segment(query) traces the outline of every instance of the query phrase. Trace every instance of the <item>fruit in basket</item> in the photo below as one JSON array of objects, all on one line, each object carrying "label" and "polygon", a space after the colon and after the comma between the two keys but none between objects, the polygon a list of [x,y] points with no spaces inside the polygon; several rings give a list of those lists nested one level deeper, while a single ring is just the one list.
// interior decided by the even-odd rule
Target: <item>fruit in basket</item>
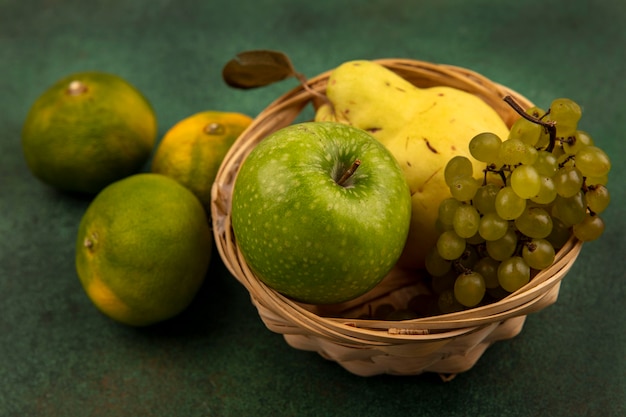
[{"label": "fruit in basket", "polygon": [[405,243],[411,215],[410,193],[404,176],[393,155],[379,142],[363,130],[332,122],[308,122],[288,126],[273,133],[258,144],[243,162],[234,186],[232,200],[232,226],[238,246],[251,269],[261,281],[282,294],[302,302],[314,304],[338,303],[357,297],[377,285],[397,262]]},{"label": "fruit in basket", "polygon": [[[535,273],[550,266],[555,260],[556,252],[572,234],[582,241],[596,240],[603,233],[605,225],[600,215],[608,206],[610,197],[607,187],[592,178],[606,178],[611,166],[609,157],[597,146],[586,132],[577,129],[581,114],[580,107],[570,99],[555,99],[547,112],[536,108],[525,111],[510,99],[506,99],[522,116],[514,125],[508,137],[503,140],[493,133],[481,133],[470,140],[469,149],[484,173],[478,178],[473,177],[470,159],[460,156],[450,160],[445,169],[447,185],[452,189],[463,179],[467,181],[480,180],[480,186],[473,195],[460,197],[453,192],[453,197],[442,202],[438,211],[438,222],[441,231],[435,247],[429,254],[426,269],[433,277],[433,285],[441,286],[442,278],[451,272],[458,274],[454,286],[455,299],[463,306],[472,307],[481,302],[485,287],[504,295],[518,290],[528,283]],[[478,224],[473,230],[469,227]]]},{"label": "fruit in basket", "polygon": [[[401,265],[414,268],[424,266],[426,254],[435,244],[437,237],[435,225],[439,203],[451,195],[444,179],[444,167],[449,160],[458,154],[472,159],[468,149],[469,140],[478,133],[491,132],[500,136],[506,136],[509,130],[496,111],[476,96],[455,88],[444,86],[425,88],[417,87],[382,65],[372,61],[359,60],[343,63],[330,74],[326,93],[333,105],[323,104],[316,113],[316,120],[333,120],[351,125],[368,131],[394,154],[405,174],[412,194],[412,215],[411,226],[405,250],[400,260]],[[474,174],[480,175],[480,167],[476,166]]]},{"label": "fruit in basket", "polygon": [[157,130],[156,118],[152,107],[145,97],[124,79],[112,74],[97,72],[80,72],[62,78],[43,93],[31,107],[24,124],[22,134],[22,147],[28,167],[35,176],[46,184],[62,190],[95,194],[107,185],[140,170],[151,154],[155,141]]},{"label": "fruit in basket", "polygon": [[175,316],[189,305],[205,278],[211,256],[212,236],[204,209],[192,192],[171,178],[158,174],[144,173],[130,176],[106,187],[92,201],[81,220],[76,242],[76,271],[87,295],[99,310],[110,318],[125,324],[135,326],[149,325]]},{"label": "fruit in basket", "polygon": [[209,213],[211,188],[220,165],[225,155],[239,135],[245,130],[252,121],[249,116],[239,113],[215,111],[204,111],[185,118],[168,130],[158,146],[152,161],[151,171],[172,177],[191,190],[200,200]]}]

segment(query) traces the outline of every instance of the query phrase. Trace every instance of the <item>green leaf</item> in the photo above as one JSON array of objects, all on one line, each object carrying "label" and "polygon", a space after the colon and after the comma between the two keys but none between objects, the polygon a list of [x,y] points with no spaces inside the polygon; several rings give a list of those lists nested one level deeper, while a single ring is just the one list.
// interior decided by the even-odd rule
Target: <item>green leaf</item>
[{"label": "green leaf", "polygon": [[242,89],[249,89],[268,85],[286,78],[297,75],[289,58],[283,52],[268,50],[252,50],[239,53],[224,66],[222,73],[223,79],[229,86]]}]

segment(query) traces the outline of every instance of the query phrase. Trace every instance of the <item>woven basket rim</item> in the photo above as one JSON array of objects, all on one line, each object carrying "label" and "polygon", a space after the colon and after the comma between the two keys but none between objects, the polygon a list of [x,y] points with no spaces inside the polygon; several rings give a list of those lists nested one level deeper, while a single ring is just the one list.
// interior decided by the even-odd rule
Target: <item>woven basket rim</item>
[{"label": "woven basket rim", "polygon": [[[302,329],[303,334],[311,333],[355,343],[374,344],[386,344],[404,340],[425,340],[451,338],[509,318],[522,316],[534,311],[533,307],[552,289],[559,284],[573,264],[581,250],[582,243],[572,236],[558,252],[553,266],[541,271],[525,286],[501,300],[479,307],[458,312],[410,320],[394,321],[326,317],[315,314],[307,305],[294,301],[270,288],[256,278],[247,265],[236,243],[230,222],[230,194],[241,164],[251,149],[268,134],[291,123],[310,102],[315,106],[316,96],[301,86],[297,86],[274,100],[258,115],[231,147],[218,171],[211,193],[211,214],[216,245],[221,258],[230,272],[248,291],[261,316],[280,318]],[[438,85],[466,86],[473,93],[482,98],[498,111],[509,126],[517,117],[502,99],[505,95],[511,95],[524,107],[532,107],[533,103],[516,91],[492,81],[478,73],[462,67],[401,58],[387,58],[373,60],[402,75],[406,75]],[[331,69],[308,80],[308,89],[323,95]],[[394,332],[393,329],[404,329],[404,332]],[[508,120],[503,114],[508,111]]]}]

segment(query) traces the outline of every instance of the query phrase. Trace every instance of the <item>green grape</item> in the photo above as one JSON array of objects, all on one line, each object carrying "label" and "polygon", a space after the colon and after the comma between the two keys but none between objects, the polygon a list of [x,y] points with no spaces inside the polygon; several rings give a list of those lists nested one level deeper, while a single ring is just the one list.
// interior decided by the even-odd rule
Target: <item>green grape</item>
[{"label": "green grape", "polygon": [[495,205],[497,214],[502,218],[506,220],[512,220],[518,217],[523,212],[526,207],[526,200],[518,196],[510,186],[502,187],[496,196]]},{"label": "green grape", "polygon": [[558,168],[558,164],[556,156],[550,152],[546,151],[538,151],[537,158],[533,166],[534,166],[538,173],[543,176],[552,177],[556,173]]},{"label": "green grape", "polygon": [[610,160],[607,154],[601,149],[595,146],[586,146],[579,150],[575,155],[576,166],[585,177],[601,177],[609,173],[611,166]]},{"label": "green grape", "polygon": [[481,185],[479,181],[472,177],[460,177],[455,179],[454,179],[449,187],[452,196],[459,201],[463,202],[472,200],[478,189]]},{"label": "green grape", "polygon": [[530,266],[519,256],[513,256],[501,262],[498,268],[498,280],[502,288],[509,292],[514,292],[526,285],[530,280]]},{"label": "green grape", "polygon": [[531,201],[538,204],[549,204],[553,202],[556,198],[557,194],[555,187],[554,182],[551,177],[543,176],[540,179],[541,186],[539,191],[536,196],[530,198]]},{"label": "green grape", "polygon": [[[546,148],[549,144],[550,138],[548,130],[542,127],[539,138],[533,146],[538,149]],[[540,119],[544,117],[546,113],[544,110],[535,106],[526,110],[526,113]]]},{"label": "green grape", "polygon": [[486,241],[485,247],[490,257],[498,261],[503,261],[509,258],[514,254],[517,247],[517,236],[514,230],[509,228],[503,237],[497,240],[491,241]]},{"label": "green grape", "polygon": [[506,165],[514,165],[521,164],[532,165],[535,161],[538,155],[538,151],[534,147],[530,146],[518,139],[508,139],[502,142],[498,155],[499,160]]},{"label": "green grape", "polygon": [[510,177],[511,188],[520,198],[527,199],[536,196],[539,192],[541,185],[540,176],[536,170],[532,165],[522,165],[514,169]]},{"label": "green grape", "polygon": [[453,226],[456,233],[463,238],[469,238],[477,233],[480,221],[480,215],[476,209],[472,205],[466,204],[461,204],[455,212],[453,220]]},{"label": "green grape", "polygon": [[520,232],[529,237],[534,238],[545,238],[551,233],[553,225],[551,216],[547,211],[539,207],[527,207],[519,217],[515,219],[515,225]]},{"label": "green grape", "polygon": [[[551,205],[547,207],[550,211],[551,216],[554,218],[559,218],[560,220],[559,209],[559,204],[557,204],[557,200],[562,199],[562,197],[561,197],[557,195],[557,196],[554,201]],[[563,201],[562,203],[561,201],[560,205],[564,205]]]},{"label": "green grape", "polygon": [[562,146],[559,141],[557,141],[552,151],[552,153],[557,160],[563,156],[564,155],[566,155],[564,151]]},{"label": "green grape", "polygon": [[477,135],[472,138],[469,144],[469,150],[471,155],[478,161],[486,163],[497,163],[498,159],[498,155],[502,141],[500,137],[493,133],[489,132],[485,132]]},{"label": "green grape", "polygon": [[534,239],[524,245],[522,251],[522,257],[527,264],[532,268],[539,270],[545,269],[553,263],[555,258],[555,250],[552,244],[547,239]]},{"label": "green grape", "polygon": [[450,159],[446,165],[444,171],[444,179],[446,183],[450,188],[455,180],[460,178],[471,177],[473,176],[473,169],[472,162],[466,156],[457,155]]},{"label": "green grape", "polygon": [[431,283],[431,287],[432,291],[436,294],[441,294],[445,291],[453,290],[454,283],[459,273],[452,269],[445,274],[441,276],[436,276],[432,277]]},{"label": "green grape", "polygon": [[573,229],[573,233],[579,240],[584,241],[590,241],[595,240],[600,237],[603,233],[605,228],[605,224],[603,220],[597,215],[587,215],[580,223],[574,224]]},{"label": "green grape", "polygon": [[[486,173],[484,179],[484,183],[493,185],[499,188],[498,190],[502,187],[506,185],[508,177],[506,174],[507,171],[506,166],[502,166],[501,169],[495,168],[495,164],[491,170],[485,170]],[[504,173],[504,178],[502,177]]]},{"label": "green grape", "polygon": [[450,289],[442,292],[438,298],[438,307],[442,314],[452,313],[460,311],[464,309],[463,305],[458,302],[454,296],[454,292]]},{"label": "green grape", "polygon": [[495,212],[495,203],[496,197],[501,187],[497,185],[492,183],[488,183],[480,187],[475,194],[473,198],[473,204],[476,208],[481,214],[485,214]]},{"label": "green grape", "polygon": [[509,227],[509,222],[503,219],[496,213],[492,212],[484,215],[480,220],[478,231],[481,237],[486,240],[497,240],[503,237],[507,231]]},{"label": "green grape", "polygon": [[571,197],[580,191],[583,183],[583,175],[575,166],[564,166],[557,171],[553,178],[555,189],[558,195],[565,197]]},{"label": "green grape", "polygon": [[460,257],[463,253],[465,249],[466,245],[465,239],[459,236],[452,230],[444,232],[440,235],[437,241],[436,246],[440,256],[444,259],[449,260],[454,260]]},{"label": "green grape", "polygon": [[550,235],[546,238],[552,245],[556,249],[560,249],[569,239],[572,233],[571,229],[564,223],[559,219],[555,217],[552,217],[553,226]]},{"label": "green grape", "polygon": [[590,176],[585,177],[585,182],[587,186],[596,185],[602,185],[606,186],[608,182],[608,174],[605,174],[605,175],[597,177],[588,177]]},{"label": "green grape", "polygon": [[569,137],[568,139],[563,142],[563,150],[566,154],[570,155],[574,155],[581,149],[586,146],[592,146],[594,142],[590,135],[586,131],[577,130],[574,135]]},{"label": "green grape", "polygon": [[473,307],[479,304],[483,299],[486,289],[484,279],[481,275],[475,272],[464,272],[457,277],[454,286],[454,295],[457,301],[466,307]]},{"label": "green grape", "polygon": [[545,149],[549,146],[550,142],[550,135],[548,129],[544,128],[535,146],[536,149]]},{"label": "green grape", "polygon": [[510,130],[509,134],[508,139],[516,139],[520,140],[530,146],[535,146],[539,140],[543,130],[542,126],[536,123],[534,123],[524,118],[520,118],[515,121]]},{"label": "green grape", "polygon": [[[557,157],[556,153],[554,153],[554,154],[557,159],[557,163],[559,168],[567,166],[571,166],[571,167],[575,166],[575,157],[574,155],[570,155],[562,151]],[[554,149],[563,149],[559,147],[558,147]]]},{"label": "green grape", "polygon": [[593,213],[598,214],[603,212],[607,208],[610,203],[611,198],[608,189],[603,185],[590,185],[585,193],[585,200],[588,207]]},{"label": "green grape", "polygon": [[481,244],[485,242],[485,239],[481,237],[479,233],[476,233],[476,234],[469,238],[466,238],[466,243],[472,245],[477,245]]},{"label": "green grape", "polygon": [[522,164],[529,165],[533,165],[536,161],[538,155],[538,151],[535,147],[531,146],[527,146],[524,159],[522,160]]},{"label": "green grape", "polygon": [[451,270],[451,261],[442,258],[437,251],[436,247],[433,247],[427,254],[425,258],[425,265],[426,271],[430,274],[435,277],[444,275]]},{"label": "green grape", "polygon": [[559,98],[552,101],[550,108],[550,119],[556,122],[557,137],[567,137],[575,135],[577,129],[577,125],[582,115],[582,111],[579,105],[570,99],[564,98]]},{"label": "green grape", "polygon": [[590,134],[587,132],[583,130],[577,130],[576,133],[576,140],[579,141],[579,145],[589,146],[593,146],[594,145],[594,141]]},{"label": "green grape", "polygon": [[540,107],[534,106],[529,108],[525,111],[525,113],[535,117],[536,118],[540,119],[544,117],[546,113],[546,111]]},{"label": "green grape", "polygon": [[452,230],[452,226],[445,225],[438,216],[435,221],[435,229],[437,233],[437,236],[447,230]]},{"label": "green grape", "polygon": [[497,270],[500,262],[488,256],[482,258],[476,263],[472,269],[483,277],[485,284],[486,288],[497,288],[499,285],[497,274]]},{"label": "green grape", "polygon": [[450,197],[451,198],[444,199],[440,204],[438,210],[438,219],[443,223],[441,224],[452,226],[453,224],[454,214],[456,210],[461,204],[459,201],[454,198]]},{"label": "green grape", "polygon": [[584,195],[582,191],[579,191],[578,193],[571,197],[566,198],[558,195],[554,203],[553,208],[557,217],[564,223],[569,226],[582,222],[586,215],[586,210],[587,208],[584,199]]},{"label": "green grape", "polygon": [[449,230],[453,230],[453,226],[450,224],[451,225],[444,224],[438,217],[435,221],[435,229],[438,235],[444,232]]}]

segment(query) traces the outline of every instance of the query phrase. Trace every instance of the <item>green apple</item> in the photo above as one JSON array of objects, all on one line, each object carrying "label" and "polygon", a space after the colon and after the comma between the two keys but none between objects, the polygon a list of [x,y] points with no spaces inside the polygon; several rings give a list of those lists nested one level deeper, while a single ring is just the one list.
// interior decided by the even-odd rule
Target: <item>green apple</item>
[{"label": "green apple", "polygon": [[395,158],[384,146],[365,131],[338,122],[304,122],[283,128],[269,135],[255,147],[242,164],[234,185],[232,203],[232,225],[237,244],[247,263],[258,279],[275,290],[295,300],[311,304],[326,304],[347,301],[365,293],[378,284],[397,262],[405,244],[411,219],[411,196],[404,174]]}]

